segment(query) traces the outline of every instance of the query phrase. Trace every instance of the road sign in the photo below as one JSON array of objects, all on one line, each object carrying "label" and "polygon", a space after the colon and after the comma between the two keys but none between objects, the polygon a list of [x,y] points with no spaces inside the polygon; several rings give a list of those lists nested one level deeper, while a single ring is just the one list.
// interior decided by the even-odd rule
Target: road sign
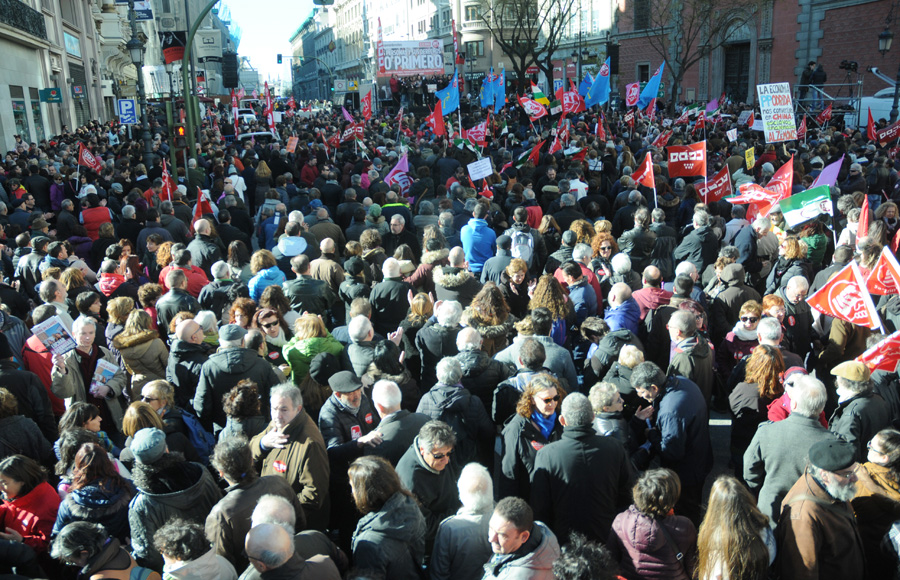
[{"label": "road sign", "polygon": [[137,124],[138,122],[137,116],[136,103],[134,99],[118,99],[118,110],[119,120],[121,124]]},{"label": "road sign", "polygon": [[334,79],[334,90],[337,92],[345,92],[349,89],[347,87],[349,81],[341,79]]},{"label": "road sign", "polygon": [[72,92],[73,98],[78,99],[84,99],[84,85],[72,85]]},{"label": "road sign", "polygon": [[347,90],[350,91],[358,91],[358,81],[353,80],[349,80],[348,82],[347,80]]},{"label": "road sign", "polygon": [[56,88],[48,88],[46,89],[40,89],[39,92],[40,100],[44,102],[51,103],[62,103],[61,93],[60,89]]}]

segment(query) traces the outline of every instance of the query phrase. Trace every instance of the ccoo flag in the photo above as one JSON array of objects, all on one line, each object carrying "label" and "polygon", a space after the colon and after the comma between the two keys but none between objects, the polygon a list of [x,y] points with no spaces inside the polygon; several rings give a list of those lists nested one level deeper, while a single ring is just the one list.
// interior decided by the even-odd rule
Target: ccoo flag
[{"label": "ccoo flag", "polygon": [[494,105],[495,101],[493,92],[495,83],[494,78],[493,67],[491,67],[490,74],[483,80],[480,92],[480,104],[482,108],[487,108]]},{"label": "ccoo flag", "polygon": [[585,98],[585,106],[588,107],[605,104],[609,100],[610,84],[610,58],[608,57],[600,69],[591,86]]},{"label": "ccoo flag", "polygon": [[495,99],[494,108],[495,113],[502,109],[506,103],[506,96],[505,87],[506,83],[505,74],[505,69],[501,67],[501,70],[494,81],[493,85],[493,94]]},{"label": "ccoo flag", "polygon": [[647,107],[652,99],[656,98],[659,88],[665,65],[665,61],[663,61],[642,91],[637,104],[638,108],[643,109]]},{"label": "ccoo flag", "polygon": [[586,71],[585,77],[580,83],[578,88],[578,92],[580,96],[585,97],[590,89],[592,85],[594,80],[590,73]]},{"label": "ccoo flag", "polygon": [[448,115],[456,111],[459,107],[459,99],[460,101],[459,89],[458,72],[455,70],[452,78],[448,86],[443,89],[436,92],[437,97],[441,100],[443,115]]}]

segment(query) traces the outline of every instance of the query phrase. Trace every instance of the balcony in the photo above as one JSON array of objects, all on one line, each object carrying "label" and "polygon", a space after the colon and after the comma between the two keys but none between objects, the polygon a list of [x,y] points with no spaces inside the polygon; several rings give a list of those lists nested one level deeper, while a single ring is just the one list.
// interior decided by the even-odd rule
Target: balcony
[{"label": "balcony", "polygon": [[44,15],[18,0],[0,0],[0,23],[25,32],[43,40],[48,40],[46,29]]}]

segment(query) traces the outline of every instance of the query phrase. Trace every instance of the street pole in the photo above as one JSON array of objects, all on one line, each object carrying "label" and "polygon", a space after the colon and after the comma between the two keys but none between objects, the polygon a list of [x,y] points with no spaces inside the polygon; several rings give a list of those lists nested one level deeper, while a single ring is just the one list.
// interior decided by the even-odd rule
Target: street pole
[{"label": "street pole", "polygon": [[[129,0],[129,12],[132,37],[129,41],[127,46],[129,53],[136,68],[138,84],[138,93],[141,115],[141,136],[144,146],[142,157],[142,161],[147,171],[151,169],[153,157],[153,153],[151,143],[152,138],[150,132],[147,111],[147,106],[143,74],[143,43],[139,40],[138,33],[138,29],[134,7],[134,0]],[[138,55],[137,59],[133,58]]]},{"label": "street pole", "polygon": [[[187,107],[190,83],[189,74],[189,66],[185,66],[185,63],[191,63],[191,56],[193,40],[203,20],[220,0],[211,0],[194,21],[190,29],[187,37],[184,55],[182,61],[182,76],[185,98],[185,104]],[[195,125],[193,112],[193,106],[186,111],[186,135],[188,143],[189,154],[192,159],[197,157],[195,136],[194,131],[198,131],[197,135],[199,138],[199,124]]]},{"label": "street pole", "polygon": [[898,67],[893,102],[889,117],[889,124],[893,124],[897,121],[900,110],[898,110],[898,105],[900,105],[900,67]]}]

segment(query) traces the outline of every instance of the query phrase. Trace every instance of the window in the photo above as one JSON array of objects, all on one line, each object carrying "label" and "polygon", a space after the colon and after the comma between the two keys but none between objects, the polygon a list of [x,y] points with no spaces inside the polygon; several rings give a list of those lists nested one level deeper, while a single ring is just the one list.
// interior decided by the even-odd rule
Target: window
[{"label": "window", "polygon": [[643,64],[637,64],[637,81],[643,83],[648,82],[650,77],[650,66],[647,62]]},{"label": "window", "polygon": [[634,30],[642,30],[650,28],[650,0],[634,0],[633,9],[633,14]]},{"label": "window", "polygon": [[426,20],[422,20],[418,22],[418,31],[420,34],[425,32],[426,28],[425,26],[426,24]]},{"label": "window", "polygon": [[430,23],[430,27],[431,29],[436,31],[439,27],[440,26],[439,21],[439,16],[438,14],[434,14],[431,18]]},{"label": "window", "polygon": [[452,18],[451,17],[451,11],[446,9],[443,13],[443,26],[450,26]]},{"label": "window", "polygon": [[76,8],[74,0],[60,0],[60,9],[63,19],[72,24],[77,25]]},{"label": "window", "polygon": [[465,49],[467,57],[471,56],[474,57],[479,57],[484,56],[484,41],[478,41],[474,42],[469,42],[465,43]]},{"label": "window", "polygon": [[479,10],[477,6],[465,6],[465,21],[475,21],[480,20]]}]

